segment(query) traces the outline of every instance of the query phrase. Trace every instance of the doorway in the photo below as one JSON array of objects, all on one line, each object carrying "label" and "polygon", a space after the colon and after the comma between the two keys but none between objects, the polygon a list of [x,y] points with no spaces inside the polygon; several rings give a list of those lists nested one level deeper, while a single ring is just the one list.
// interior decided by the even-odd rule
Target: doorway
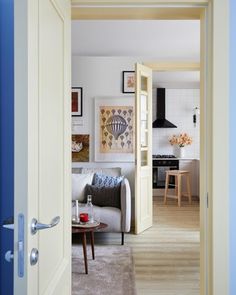
[{"label": "doorway", "polygon": [[[179,65],[180,69],[182,67],[180,66],[184,67],[182,66],[184,65]],[[78,62],[77,65],[75,61],[76,67],[78,67]],[[167,66],[170,67],[170,65]],[[163,68],[163,63],[162,66]],[[143,60],[145,60],[144,58]],[[94,61],[95,63],[95,60]]]},{"label": "doorway", "polygon": [[[165,65],[160,65],[163,71],[158,71],[157,66],[154,66],[153,77],[155,77],[153,92],[153,186],[153,196],[164,196],[166,184],[166,172],[170,170],[187,170],[190,174],[190,186],[191,196],[199,199],[200,193],[200,170],[200,99],[200,63],[193,64],[187,63],[179,65],[170,62],[165,71]],[[177,187],[177,180],[174,176],[170,176],[168,180],[169,184],[167,194],[170,189],[170,196],[176,197],[175,187]],[[181,190],[186,192],[188,190],[187,185],[187,180],[184,178]],[[182,71],[175,71],[179,67]]]},{"label": "doorway", "polygon": [[[162,188],[161,197],[154,197],[153,220],[153,226],[138,236],[136,242],[142,242],[142,251],[135,245],[135,238],[132,239],[132,244],[135,250],[136,255],[138,268],[143,269],[139,273],[139,279],[138,284],[142,291],[150,292],[150,286],[161,294],[167,288],[165,284],[168,282],[169,290],[170,294],[177,290],[181,293],[180,280],[178,283],[178,268],[182,266],[182,272],[184,272],[184,267],[180,261],[187,262],[193,267],[187,271],[188,277],[187,281],[190,282],[194,276],[195,278],[195,288],[188,285],[188,291],[192,294],[198,294],[199,292],[197,285],[196,275],[199,274],[199,206],[198,199],[193,201],[192,205],[188,207],[188,203],[183,203],[182,207],[178,208],[176,202],[168,201],[168,206],[163,205],[163,197],[164,193]],[[174,98],[176,103],[172,102],[175,106],[171,113],[168,106],[168,115],[166,119],[171,120],[167,125],[175,124],[180,125],[180,128],[189,128],[188,131],[194,134],[193,113],[194,107],[193,102],[198,103],[199,107],[200,98],[199,89],[195,93],[197,100],[193,99],[194,90],[181,89],[181,97],[180,99],[178,89],[172,91],[172,89],[157,88],[163,93],[166,89],[168,93],[168,102]],[[167,155],[162,157],[161,155],[153,161],[160,163],[161,162],[170,165],[170,162],[178,162],[177,169],[180,161],[181,170],[195,170],[194,167],[198,160],[189,158],[186,164],[186,159],[167,158],[175,155]],[[160,132],[153,137],[153,147],[158,150],[171,151],[173,154],[173,149],[168,144],[168,130],[173,132],[174,129],[160,129]],[[148,272],[152,273],[153,280],[150,278],[147,284],[145,276]],[[177,120],[178,115],[186,117],[188,124],[184,123],[184,119]],[[143,251],[147,252],[148,259],[142,260],[142,252]],[[199,141],[199,134],[194,139],[196,145]],[[158,97],[155,90],[154,102],[157,102]],[[165,271],[170,274],[162,277],[159,273],[165,273]],[[164,71],[165,64],[159,65]],[[181,257],[181,253],[185,253],[186,257]],[[191,69],[191,64],[189,68],[186,64],[186,70]],[[141,196],[147,198],[146,194],[141,194]],[[167,69],[171,67],[171,63],[168,64]],[[173,69],[178,68],[173,63]],[[145,213],[145,204],[142,208]],[[199,74],[198,76],[198,89],[199,87]],[[192,253],[188,252],[192,247]],[[158,142],[161,141],[163,148]],[[148,165],[144,164],[146,170]],[[171,252],[173,256],[168,256]],[[157,170],[162,170],[163,166],[162,167]],[[199,65],[195,70],[199,69]],[[165,182],[165,174],[164,176],[164,184]],[[156,118],[155,113],[154,122]],[[176,129],[180,132],[182,130]],[[165,132],[164,135],[161,131]],[[188,100],[184,100],[188,97]],[[180,246],[183,246],[182,250]]]}]

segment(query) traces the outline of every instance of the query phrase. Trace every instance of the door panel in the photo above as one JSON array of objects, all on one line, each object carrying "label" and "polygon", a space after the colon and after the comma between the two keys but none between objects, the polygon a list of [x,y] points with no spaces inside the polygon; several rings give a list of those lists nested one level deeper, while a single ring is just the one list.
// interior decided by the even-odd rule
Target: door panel
[{"label": "door panel", "polygon": [[[63,52],[63,19],[57,9],[55,9],[52,2],[48,1],[40,1],[39,6],[39,70],[41,98],[39,102],[39,156],[40,160],[39,167],[39,185],[41,189],[39,199],[39,220],[49,222],[55,215],[63,216],[63,200],[64,194],[63,167],[64,149],[63,145],[64,141],[64,137],[62,131],[64,129],[63,110],[64,89],[63,80],[64,57]],[[40,294],[43,294],[43,290],[46,290],[58,267],[63,262],[63,224],[60,222],[54,229],[39,232],[39,241],[41,257],[40,261],[39,276],[43,284],[39,284]],[[54,250],[48,258],[48,246],[52,245],[56,238],[59,244]],[[48,159],[50,159],[52,165],[48,166]],[[52,21],[55,26],[49,26]]]},{"label": "door panel", "polygon": [[148,223],[149,225],[150,212],[152,204],[149,203],[151,202],[147,202],[145,197],[147,193],[148,191],[149,193],[149,185],[150,187],[149,180],[150,182],[149,172],[150,171],[146,170],[146,176],[144,170],[141,177],[141,184],[142,182],[141,191],[141,195],[140,202],[141,200],[140,206],[141,210],[140,214],[141,216],[140,221],[141,219],[141,223],[145,225],[147,222],[147,226],[149,227]]},{"label": "door panel", "polygon": [[135,232],[139,233],[152,226],[152,177],[152,70],[140,64],[136,64],[136,162],[135,167],[136,173],[135,196]]},{"label": "door panel", "polygon": [[[19,263],[17,258],[14,262],[14,294],[48,294],[67,295],[71,294],[71,198],[71,158],[70,147],[71,143],[70,104],[70,9],[69,0],[26,0],[15,4],[15,24],[16,28],[15,49],[16,121],[15,136],[16,140],[15,157],[15,168],[16,172],[15,179],[15,221],[19,213],[25,214],[25,229],[24,250],[25,257],[24,276],[20,279],[17,272]],[[60,216],[60,222],[53,228],[41,230],[33,235],[30,227],[32,219],[36,218],[39,222],[49,224],[55,216]],[[39,250],[39,258],[36,265],[30,265],[30,254],[33,247]],[[19,256],[17,246],[19,241],[17,222],[15,234],[15,257]],[[24,161],[19,157],[19,148],[22,152]],[[24,57],[19,60],[19,54]]]}]

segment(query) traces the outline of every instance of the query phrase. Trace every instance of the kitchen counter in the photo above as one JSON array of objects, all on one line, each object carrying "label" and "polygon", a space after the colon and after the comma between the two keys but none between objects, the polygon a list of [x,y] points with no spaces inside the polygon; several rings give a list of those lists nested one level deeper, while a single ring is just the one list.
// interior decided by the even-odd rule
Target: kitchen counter
[{"label": "kitchen counter", "polygon": [[198,161],[201,159],[195,158],[189,158],[185,157],[187,158],[176,158],[174,159],[181,160],[194,160]]},{"label": "kitchen counter", "polygon": [[189,158],[185,157],[187,158],[151,158],[154,160],[199,160],[201,159],[195,158]]}]

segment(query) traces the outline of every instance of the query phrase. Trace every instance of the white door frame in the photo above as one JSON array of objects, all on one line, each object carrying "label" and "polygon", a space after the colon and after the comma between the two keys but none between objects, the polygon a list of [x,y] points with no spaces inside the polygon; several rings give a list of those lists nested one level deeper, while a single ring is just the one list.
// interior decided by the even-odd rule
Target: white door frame
[{"label": "white door frame", "polygon": [[[201,295],[225,295],[229,293],[229,189],[229,158],[228,154],[229,146],[229,124],[228,120],[229,114],[229,0],[169,0],[165,1],[161,0],[123,0],[118,1],[106,0],[72,0],[72,15],[74,19],[81,17],[80,10],[86,19],[103,19],[105,14],[106,7],[109,10],[105,19],[135,19],[140,19],[140,15],[137,9],[128,15],[127,10],[137,8],[151,8],[151,10],[157,9],[156,19],[163,17],[163,12],[170,16],[169,7],[172,11],[173,19],[181,19],[181,14],[178,9],[185,8],[190,8],[188,13],[192,13],[193,18],[195,9],[203,8],[200,16],[201,24],[201,72],[206,74],[200,78],[202,86],[201,96],[201,103],[203,103],[203,98],[207,97],[205,107],[205,111],[201,110],[201,134],[205,134],[203,140],[208,143],[201,146],[201,207],[201,226],[204,230],[201,233]],[[153,19],[153,14],[146,12],[145,19]],[[119,10],[118,17],[114,13],[116,9]],[[100,12],[95,12],[102,8],[104,15]],[[206,245],[206,236],[208,236],[208,244]],[[90,8],[93,15],[88,14]]]}]

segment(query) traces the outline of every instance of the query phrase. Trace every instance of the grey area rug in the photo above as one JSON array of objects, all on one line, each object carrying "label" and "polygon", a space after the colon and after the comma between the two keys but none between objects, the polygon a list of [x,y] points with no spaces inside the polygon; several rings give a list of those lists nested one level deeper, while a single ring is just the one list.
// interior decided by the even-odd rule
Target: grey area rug
[{"label": "grey area rug", "polygon": [[82,245],[72,245],[72,295],[135,295],[136,293],[134,271],[134,267],[131,248],[126,246],[113,246],[95,245],[95,260],[92,260],[91,253],[91,249],[89,245],[87,246],[88,262],[88,275],[85,274],[82,247]]}]

